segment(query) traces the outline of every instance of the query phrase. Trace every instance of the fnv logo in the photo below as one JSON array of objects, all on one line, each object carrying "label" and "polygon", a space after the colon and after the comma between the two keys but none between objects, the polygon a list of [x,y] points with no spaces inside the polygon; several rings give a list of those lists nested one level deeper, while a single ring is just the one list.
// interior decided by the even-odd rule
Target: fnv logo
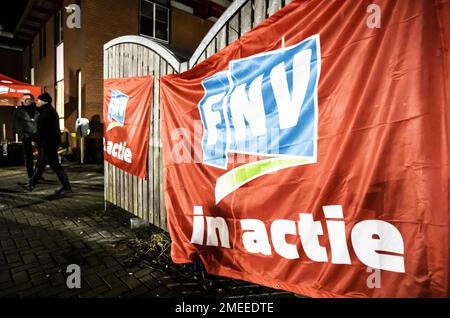
[{"label": "fnv logo", "polygon": [[9,92],[9,87],[5,86],[0,86],[0,94],[8,94]]},{"label": "fnv logo", "polygon": [[227,170],[227,153],[251,154],[265,156],[270,158],[237,167],[218,178],[215,189],[216,203],[244,184],[262,175],[285,168],[317,162],[317,137],[318,113],[317,90],[321,64],[319,35],[317,34],[289,47],[259,54],[230,62],[227,71],[217,73],[203,80],[205,95],[198,105],[204,129],[202,144],[204,164]]},{"label": "fnv logo", "polygon": [[110,102],[108,106],[108,117],[109,123],[106,131],[110,131],[112,129],[116,127],[124,126],[125,120],[126,108],[129,100],[129,96],[125,94],[118,90],[113,89],[111,92],[111,97]]}]

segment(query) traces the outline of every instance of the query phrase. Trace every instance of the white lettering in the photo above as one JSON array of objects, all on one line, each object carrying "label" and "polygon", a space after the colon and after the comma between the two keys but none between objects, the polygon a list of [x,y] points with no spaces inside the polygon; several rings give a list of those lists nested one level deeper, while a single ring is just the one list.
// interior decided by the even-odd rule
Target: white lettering
[{"label": "white lettering", "polygon": [[[272,255],[272,243],[276,253],[286,259],[300,259],[296,243],[287,243],[286,235],[300,236],[300,241],[307,257],[316,262],[328,262],[327,249],[319,244],[319,235],[323,235],[323,229],[320,221],[315,221],[310,213],[299,213],[299,221],[293,221],[284,219],[273,220],[270,229],[270,239],[264,222],[257,219],[244,219],[240,220],[242,231],[242,242],[246,251],[253,254]],[[356,255],[363,264],[375,269],[396,272],[405,272],[404,259],[404,247],[402,235],[395,226],[385,221],[373,220],[367,220],[356,223],[351,232],[351,241]],[[342,206],[338,205],[323,206],[323,211],[327,219],[328,239],[331,249],[331,264],[351,264],[343,216]],[[194,206],[193,229],[191,243],[204,245],[205,218],[207,229],[207,246],[219,246],[219,237],[223,247],[230,247],[228,227],[224,218],[220,217],[204,217],[202,206]],[[399,255],[390,255],[385,253],[394,253]]]},{"label": "white lettering", "polygon": [[[331,262],[335,264],[351,264],[351,261],[346,240],[345,227],[345,223],[342,221],[331,221],[327,220],[326,222],[328,231],[330,237],[333,237],[333,240],[330,240],[331,252]],[[332,205],[328,206],[324,206],[323,209],[326,218],[329,219],[329,218],[342,219],[343,215],[342,207],[339,205]]]},{"label": "white lettering", "polygon": [[320,245],[318,236],[323,234],[323,230],[320,221],[314,221],[312,215],[307,213],[300,213],[299,216],[298,227],[301,240],[303,248],[307,256],[312,260],[318,262],[325,262],[328,260],[327,255],[326,248]]},{"label": "white lettering", "polygon": [[248,252],[253,253],[260,253],[264,255],[272,255],[271,247],[265,226],[264,222],[256,219],[246,219],[240,221],[242,229],[244,232],[242,236],[243,245]]},{"label": "white lettering", "polygon": [[293,79],[292,96],[290,93],[287,80],[285,66],[284,62],[280,63],[271,70],[270,77],[272,87],[277,105],[280,125],[280,129],[284,129],[296,126],[299,120],[300,112],[306,93],[310,77],[310,73],[311,49],[302,51],[294,56],[292,74]]},{"label": "white lettering", "polygon": [[115,143],[111,141],[107,141],[104,139],[103,141],[104,145],[103,147],[107,154],[122,161],[124,161],[128,163],[132,163],[132,153],[131,149],[126,147],[126,142],[122,144],[123,143]]},{"label": "white lettering", "polygon": [[295,259],[299,258],[298,250],[295,244],[290,244],[286,242],[286,235],[297,235],[295,221],[287,220],[275,220],[271,226],[271,233],[273,245],[276,252],[281,256],[288,259]]},{"label": "white lettering", "polygon": [[194,206],[193,228],[193,230],[191,239],[191,243],[195,244],[199,244],[201,245],[203,244],[204,232],[204,225],[203,210],[201,206]]},{"label": "white lettering", "polygon": [[397,272],[405,272],[403,256],[390,255],[381,253],[389,252],[388,253],[404,254],[404,248],[402,236],[396,227],[388,222],[375,220],[368,220],[357,223],[352,230],[351,239],[356,254],[362,263],[373,268]]},{"label": "white lettering", "polygon": [[225,220],[221,217],[206,217],[207,227],[207,246],[219,246],[217,232],[219,233],[220,240],[222,246],[226,248],[230,248],[229,235],[228,227]]},{"label": "white lettering", "polygon": [[239,86],[231,93],[230,102],[230,110],[231,112],[233,125],[235,129],[235,140],[244,140],[246,136],[246,128],[245,119],[249,124],[253,135],[256,136],[264,135],[266,132],[266,119],[262,93],[262,87],[263,75],[259,75],[250,85],[248,97],[247,95],[245,83]]}]

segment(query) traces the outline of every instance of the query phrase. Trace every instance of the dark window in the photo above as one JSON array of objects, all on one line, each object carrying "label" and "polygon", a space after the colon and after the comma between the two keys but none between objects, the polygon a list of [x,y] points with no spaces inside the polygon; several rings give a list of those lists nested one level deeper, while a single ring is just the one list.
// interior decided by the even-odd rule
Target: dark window
[{"label": "dark window", "polygon": [[150,37],[168,42],[169,40],[169,27],[170,5],[169,1],[156,0],[154,1],[144,0],[140,0],[140,34],[143,35],[150,36]]},{"label": "dark window", "polygon": [[46,27],[44,23],[39,36],[39,43],[40,59],[43,59],[46,55]]},{"label": "dark window", "polygon": [[61,10],[57,12],[55,16],[55,44],[56,46],[63,42],[63,15]]}]

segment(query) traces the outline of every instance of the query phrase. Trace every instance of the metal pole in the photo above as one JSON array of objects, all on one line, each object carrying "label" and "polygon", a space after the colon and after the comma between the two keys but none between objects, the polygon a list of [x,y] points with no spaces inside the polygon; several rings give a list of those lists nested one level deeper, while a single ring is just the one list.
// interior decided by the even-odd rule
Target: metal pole
[{"label": "metal pole", "polygon": [[[82,114],[82,74],[80,69],[77,73],[78,98],[78,118],[82,117],[81,112]],[[84,164],[85,150],[85,146],[84,137],[80,137],[80,160],[81,164]]]},{"label": "metal pole", "polygon": [[81,137],[80,140],[80,148],[81,164],[84,164],[84,153],[85,151],[84,147],[85,149],[84,137]]}]

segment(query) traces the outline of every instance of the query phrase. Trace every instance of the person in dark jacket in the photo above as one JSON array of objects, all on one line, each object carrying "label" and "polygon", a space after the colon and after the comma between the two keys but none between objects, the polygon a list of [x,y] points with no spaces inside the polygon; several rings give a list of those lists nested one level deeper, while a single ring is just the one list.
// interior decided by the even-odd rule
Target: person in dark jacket
[{"label": "person in dark jacket", "polygon": [[57,190],[55,194],[64,194],[72,191],[68,177],[59,161],[57,150],[61,142],[61,135],[59,123],[59,117],[56,111],[52,105],[52,98],[47,92],[38,97],[36,104],[39,115],[37,119],[37,130],[32,139],[38,144],[39,150],[39,156],[34,173],[25,187],[27,191],[32,191],[42,175],[47,164],[52,168],[57,175],[62,187]]},{"label": "person in dark jacket", "polygon": [[33,150],[32,141],[32,137],[36,132],[36,123],[38,114],[34,100],[34,96],[30,94],[24,94],[21,100],[21,106],[17,107],[14,112],[13,117],[14,126],[16,133],[18,133],[22,141],[24,149],[26,167],[29,179],[33,176],[34,171]]}]

